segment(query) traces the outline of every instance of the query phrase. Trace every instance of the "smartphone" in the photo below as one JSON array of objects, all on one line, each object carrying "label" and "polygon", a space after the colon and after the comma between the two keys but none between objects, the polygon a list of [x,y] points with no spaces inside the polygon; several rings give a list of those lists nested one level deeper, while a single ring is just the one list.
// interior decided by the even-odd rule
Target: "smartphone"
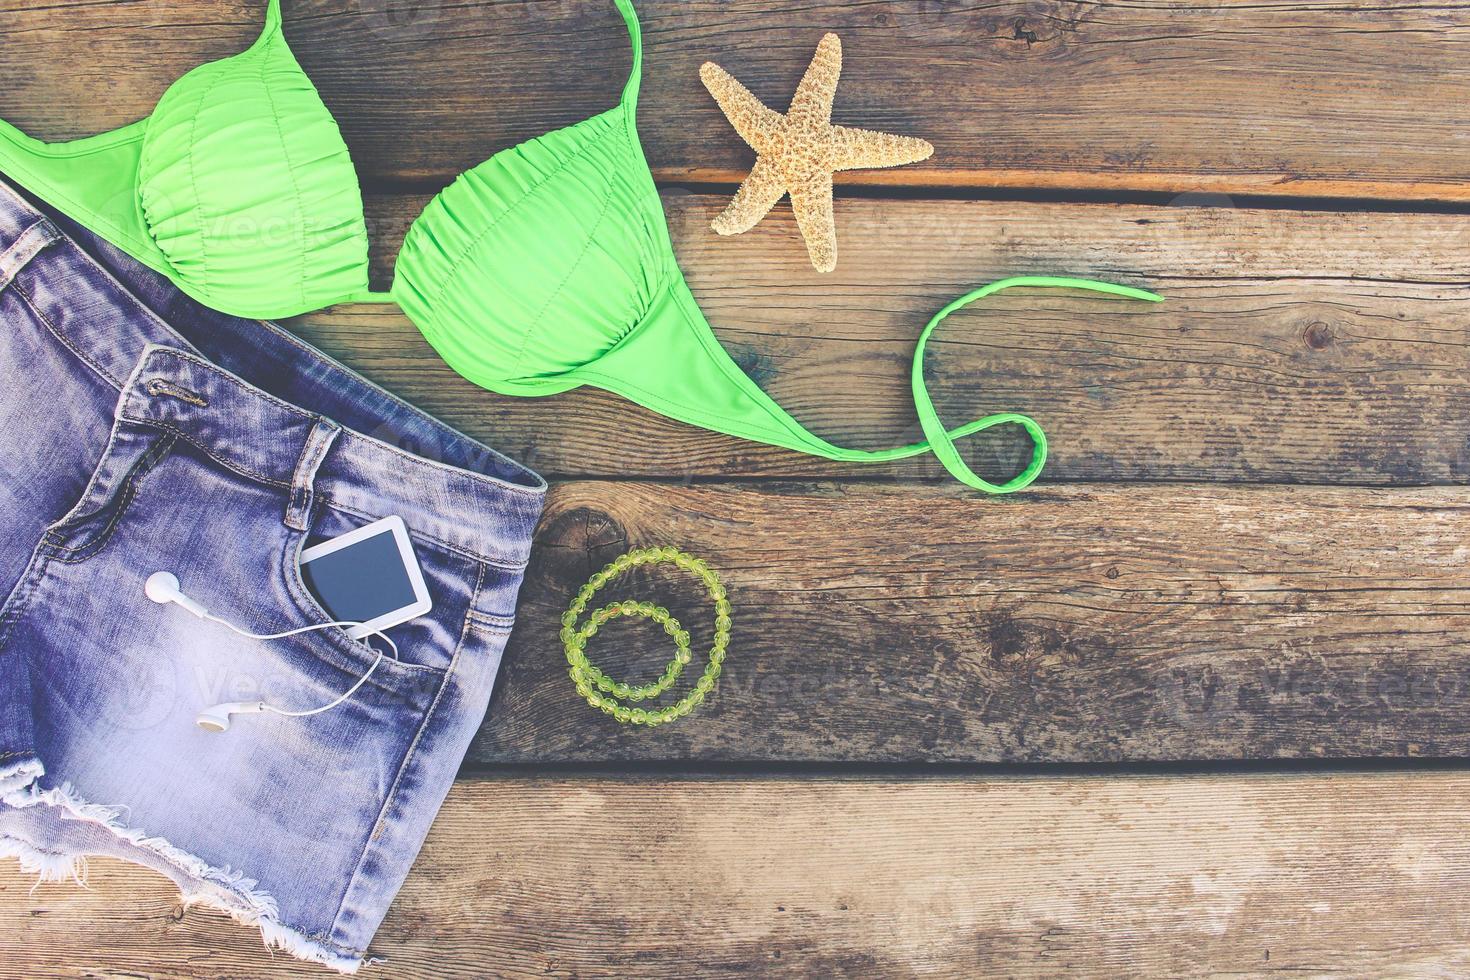
[{"label": "smartphone", "polygon": [[348,628],[348,634],[357,640],[425,615],[432,609],[432,601],[415,554],[407,526],[400,516],[391,516],[303,550],[300,561],[303,580],[322,606],[336,621],[361,624]]}]

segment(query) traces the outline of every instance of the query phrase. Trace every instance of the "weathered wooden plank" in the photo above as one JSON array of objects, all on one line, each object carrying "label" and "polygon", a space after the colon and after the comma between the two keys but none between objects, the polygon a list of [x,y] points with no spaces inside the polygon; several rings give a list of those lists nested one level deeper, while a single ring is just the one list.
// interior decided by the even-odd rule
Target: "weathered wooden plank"
[{"label": "weathered wooden plank", "polygon": [[[1275,193],[1448,200],[1470,200],[1463,106],[1470,97],[1470,27],[1465,4],[1251,2],[1094,4],[1057,0],[899,0],[771,5],[760,0],[649,0],[640,4],[649,42],[644,118],[650,159],[663,179],[734,181],[751,160],[697,80],[699,64],[717,59],[778,108],[789,98],[822,32],[835,29],[846,41],[847,67],[838,107],[840,121],[925,136],[939,148],[932,162],[896,171],[846,175],[844,181],[906,184]],[[341,124],[365,178],[440,182],[516,142],[585,118],[613,103],[629,60],[611,0],[511,0],[401,4],[380,0],[293,0],[285,5],[289,38]],[[146,114],[168,83],[198,63],[238,51],[259,30],[262,0],[156,0],[124,4],[0,0],[0,113],[52,140],[106,129]]]},{"label": "weathered wooden plank", "polygon": [[[1460,756],[1470,754],[1470,590],[1464,571],[1470,551],[1470,493],[1460,487],[1416,490],[1190,486],[1066,486],[997,502],[946,486],[574,483],[554,488],[494,702],[471,756],[478,763],[594,761],[630,759],[687,760],[1077,762],[1297,757]],[[653,732],[622,727],[580,702],[565,672],[558,617],[589,574],[632,546],[673,545],[702,556],[725,575],[735,609],[734,640],[716,698],[689,720]],[[701,656],[711,640],[713,614],[695,582],[655,572],[606,590],[598,601],[629,597],[663,601],[692,630]],[[593,658],[629,681],[656,677],[672,649],[647,625],[614,624],[596,638]]]},{"label": "weathered wooden plank", "polygon": [[[1463,899],[1470,860],[1469,776],[1461,772],[1396,775],[918,780],[683,780],[517,779],[478,781],[457,785],[375,945],[388,962],[365,977],[705,976],[728,973],[786,976],[1208,976],[1295,973],[1318,976],[1453,976],[1470,970]],[[0,962],[17,975],[122,975],[153,978],[326,976],[324,971],[260,949],[258,938],[213,912],[182,910],[164,879],[109,859],[92,862],[89,891],[58,883],[30,890],[12,862],[0,862]]]},{"label": "weathered wooden plank", "polygon": [[[1157,306],[1050,290],[1002,294],[946,323],[931,345],[927,371],[939,411],[955,423],[995,411],[1022,411],[1037,417],[1053,439],[1048,479],[1259,481],[1389,484],[1459,482],[1470,479],[1470,229],[1464,217],[1167,207],[855,200],[842,202],[843,263],[833,277],[813,273],[789,216],[778,216],[740,239],[721,239],[706,228],[721,199],[670,192],[664,198],[681,261],[721,340],[750,374],[814,432],[841,444],[875,449],[921,439],[909,388],[916,335],[935,311],[971,286],[1012,275],[1062,272],[1151,286],[1169,297]],[[557,475],[941,477],[944,472],[930,459],[880,467],[838,465],[709,434],[663,420],[611,395],[583,392],[546,399],[497,398],[456,377],[393,307],[344,307],[298,321],[301,334],[380,382],[451,422]],[[422,198],[385,198],[372,202],[378,267],[383,274]],[[1009,477],[1029,451],[1016,432],[979,436],[965,451],[993,477]]]}]

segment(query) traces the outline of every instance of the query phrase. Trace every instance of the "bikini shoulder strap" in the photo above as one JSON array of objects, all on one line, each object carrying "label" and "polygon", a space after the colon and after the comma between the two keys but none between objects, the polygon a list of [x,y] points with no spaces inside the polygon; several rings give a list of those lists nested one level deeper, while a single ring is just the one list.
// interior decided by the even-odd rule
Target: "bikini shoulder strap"
[{"label": "bikini shoulder strap", "polygon": [[632,111],[636,111],[642,73],[643,51],[641,27],[632,0],[615,0],[617,6],[622,15],[628,30],[632,54],[632,67],[622,95],[622,103]]}]

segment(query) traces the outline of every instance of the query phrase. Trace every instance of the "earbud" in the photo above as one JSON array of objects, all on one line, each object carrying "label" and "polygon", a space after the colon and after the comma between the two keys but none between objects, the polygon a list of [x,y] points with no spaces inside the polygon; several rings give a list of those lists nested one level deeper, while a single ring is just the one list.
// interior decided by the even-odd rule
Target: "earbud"
[{"label": "earbud", "polygon": [[267,705],[262,702],[234,702],[217,705],[200,712],[196,717],[196,725],[207,731],[221,733],[229,730],[231,717],[236,714],[259,714],[267,710]]},{"label": "earbud", "polygon": [[147,579],[144,590],[147,597],[155,603],[162,604],[176,603],[198,618],[208,618],[208,612],[206,608],[182,592],[177,577],[169,572],[161,571],[153,574]]}]

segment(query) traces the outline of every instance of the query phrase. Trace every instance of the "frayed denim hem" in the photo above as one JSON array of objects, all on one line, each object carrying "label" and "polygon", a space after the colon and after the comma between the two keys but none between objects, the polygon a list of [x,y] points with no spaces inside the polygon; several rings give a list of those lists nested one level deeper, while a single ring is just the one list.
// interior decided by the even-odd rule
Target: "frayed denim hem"
[{"label": "frayed denim hem", "polygon": [[[39,761],[29,760],[0,771],[0,803],[17,810],[46,806],[58,821],[82,822],[109,832],[123,846],[118,853],[105,853],[164,873],[178,885],[184,907],[200,906],[224,912],[237,922],[258,928],[267,948],[279,948],[303,960],[319,963],[345,974],[356,973],[368,957],[307,936],[281,922],[273,896],[257,889],[255,881],[229,868],[216,868],[156,837],[151,837],[120,822],[120,809],[79,800],[69,785],[43,790],[37,781],[44,771]],[[12,832],[0,831],[0,858],[18,858],[22,871],[36,876],[36,883],[70,880],[87,888],[87,850],[51,850]]]}]

